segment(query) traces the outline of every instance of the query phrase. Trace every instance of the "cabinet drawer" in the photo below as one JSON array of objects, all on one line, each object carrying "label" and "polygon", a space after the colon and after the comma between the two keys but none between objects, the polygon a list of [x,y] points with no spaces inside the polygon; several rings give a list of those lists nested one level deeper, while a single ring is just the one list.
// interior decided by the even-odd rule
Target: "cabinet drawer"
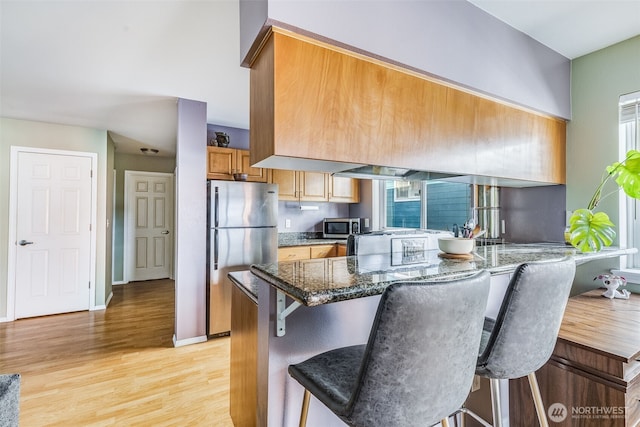
[{"label": "cabinet drawer", "polygon": [[310,252],[310,258],[322,258],[335,257],[337,252],[335,245],[321,245],[317,246],[312,246]]},{"label": "cabinet drawer", "polygon": [[308,246],[301,246],[299,247],[286,247],[278,249],[278,261],[299,260],[310,259],[310,251]]}]

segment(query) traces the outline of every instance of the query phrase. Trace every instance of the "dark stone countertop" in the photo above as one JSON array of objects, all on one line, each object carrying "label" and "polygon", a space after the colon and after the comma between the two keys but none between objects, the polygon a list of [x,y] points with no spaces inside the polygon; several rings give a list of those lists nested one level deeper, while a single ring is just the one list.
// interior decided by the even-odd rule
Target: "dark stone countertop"
[{"label": "dark stone countertop", "polygon": [[236,287],[237,287],[255,303],[257,304],[257,299],[259,279],[253,274],[248,270],[239,271],[228,273],[228,277]]},{"label": "dark stone countertop", "polygon": [[560,259],[567,256],[573,257],[580,264],[593,260],[620,256],[637,252],[635,248],[629,249],[607,248],[597,253],[580,253],[575,248],[562,244],[501,244],[476,248],[472,260],[455,260],[443,259],[438,256],[439,250],[425,251],[421,262],[409,265],[391,267],[402,254],[385,254],[291,261],[251,266],[249,271],[295,300],[307,306],[312,306],[381,294],[390,283],[406,280],[447,280],[472,274],[484,268],[493,274],[502,274],[511,272],[520,264],[526,262]]},{"label": "dark stone countertop", "polygon": [[346,245],[346,239],[328,239],[322,238],[322,233],[318,232],[293,232],[289,233],[278,233],[278,247],[308,246],[311,245],[329,245],[338,243]]}]

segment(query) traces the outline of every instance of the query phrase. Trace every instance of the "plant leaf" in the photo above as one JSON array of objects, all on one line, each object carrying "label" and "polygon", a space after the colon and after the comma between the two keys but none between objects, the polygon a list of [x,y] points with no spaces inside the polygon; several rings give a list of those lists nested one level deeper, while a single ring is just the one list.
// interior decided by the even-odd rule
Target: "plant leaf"
[{"label": "plant leaf", "polygon": [[606,168],[608,173],[615,177],[616,182],[624,191],[628,196],[636,199],[640,199],[640,152],[636,150],[630,150],[627,153],[626,161],[614,163]]},{"label": "plant leaf", "polygon": [[582,252],[598,252],[605,246],[611,246],[616,235],[615,226],[610,220],[607,214],[603,212],[598,212],[594,214],[591,210],[585,209],[577,209],[570,218],[570,241],[573,246]]}]

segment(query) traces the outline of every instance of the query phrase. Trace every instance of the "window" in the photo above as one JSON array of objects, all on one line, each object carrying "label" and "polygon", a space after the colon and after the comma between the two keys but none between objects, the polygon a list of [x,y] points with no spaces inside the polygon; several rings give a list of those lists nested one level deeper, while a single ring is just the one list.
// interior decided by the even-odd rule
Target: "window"
[{"label": "window", "polygon": [[374,224],[379,224],[381,228],[424,228],[442,230],[451,230],[454,224],[462,225],[470,218],[472,202],[473,186],[468,184],[437,181],[413,181],[386,180],[374,185],[379,194],[373,200],[379,200],[380,208],[377,212],[379,217],[374,220]]},{"label": "window", "polygon": [[394,192],[394,202],[400,202],[416,200],[420,200],[421,186],[421,181],[399,181],[395,180],[387,182],[393,184]]},{"label": "window", "polygon": [[[621,158],[623,158],[627,151],[631,149],[640,150],[640,92],[625,95],[620,97],[619,108],[619,135]],[[621,209],[620,230],[620,244],[629,247],[640,247],[640,201],[624,196],[621,200],[623,205],[626,205],[626,209]],[[640,267],[640,254],[636,254],[627,256],[627,267],[636,269]],[[626,235],[621,234],[623,229],[626,229]],[[626,227],[622,226],[626,223]],[[626,212],[626,219],[624,215]]]}]

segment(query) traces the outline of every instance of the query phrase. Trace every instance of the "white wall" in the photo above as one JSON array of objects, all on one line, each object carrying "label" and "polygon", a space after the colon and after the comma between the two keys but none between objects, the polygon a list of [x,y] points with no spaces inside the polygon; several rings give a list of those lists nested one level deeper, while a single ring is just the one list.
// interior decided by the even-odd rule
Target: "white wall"
[{"label": "white wall", "polygon": [[[619,160],[618,145],[618,96],[640,90],[640,36],[628,40],[579,58],[572,61],[572,89],[573,119],[567,126],[567,210],[573,210],[586,207],[607,165]],[[612,268],[619,268],[619,258],[588,263],[578,270],[577,283],[585,290],[594,286],[593,277]],[[614,194],[601,202],[597,210],[606,212],[614,223],[619,224],[619,194]],[[616,186],[608,186],[604,194],[614,190]],[[618,234],[625,231],[617,229]]]},{"label": "white wall", "polygon": [[571,118],[570,90],[570,60],[466,1],[438,0],[421,1],[369,0],[336,0],[329,3],[322,0],[240,0],[240,27],[241,55],[243,60],[262,25],[277,25],[305,30],[372,54],[481,92],[563,118]]},{"label": "white wall", "polygon": [[107,257],[107,240],[112,238],[106,224],[107,199],[112,197],[108,192],[107,177],[111,178],[111,172],[107,173],[107,165],[113,163],[108,161],[109,152],[106,131],[79,127],[4,118],[0,118],[0,318],[7,315],[7,271],[9,236],[9,194],[10,154],[11,146],[18,146],[98,153],[97,193],[96,276],[95,280],[96,292],[95,306],[104,306],[111,284],[106,285],[106,278],[110,276],[105,269],[111,268],[110,257]]}]

